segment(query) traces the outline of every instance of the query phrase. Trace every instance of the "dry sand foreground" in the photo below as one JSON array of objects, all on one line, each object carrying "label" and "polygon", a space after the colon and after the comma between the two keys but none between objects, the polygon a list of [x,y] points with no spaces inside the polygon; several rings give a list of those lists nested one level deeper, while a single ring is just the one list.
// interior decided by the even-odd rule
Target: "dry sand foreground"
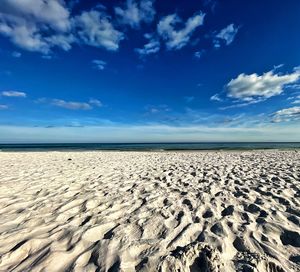
[{"label": "dry sand foreground", "polygon": [[153,271],[254,271],[265,272],[300,271],[300,152],[290,151],[258,151],[248,152],[89,152],[0,153],[0,271]]}]

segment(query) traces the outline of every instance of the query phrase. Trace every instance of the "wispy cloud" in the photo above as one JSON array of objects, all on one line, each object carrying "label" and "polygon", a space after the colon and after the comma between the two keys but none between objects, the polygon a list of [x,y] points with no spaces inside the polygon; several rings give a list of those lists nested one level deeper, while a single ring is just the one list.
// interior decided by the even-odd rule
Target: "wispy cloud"
[{"label": "wispy cloud", "polygon": [[5,91],[1,92],[1,95],[7,97],[21,97],[25,98],[26,97],[26,93],[25,92],[15,91]]},{"label": "wispy cloud", "polygon": [[283,67],[285,65],[283,64],[277,64],[279,65],[274,65],[273,67],[273,71],[277,70]]},{"label": "wispy cloud", "polygon": [[0,110],[3,110],[8,109],[8,106],[3,104],[0,104]]},{"label": "wispy cloud", "polygon": [[214,47],[218,48],[220,47],[222,42],[223,42],[227,45],[230,45],[234,40],[237,33],[238,33],[239,27],[234,25],[235,24],[231,24],[229,25],[217,33],[215,34],[213,42],[214,43]]},{"label": "wispy cloud", "polygon": [[105,61],[101,60],[96,60],[96,59],[91,62],[93,63],[95,68],[99,70],[104,70],[107,64]]},{"label": "wispy cloud", "polygon": [[93,105],[97,107],[102,107],[103,105],[101,101],[97,99],[92,98],[89,100],[89,104]]},{"label": "wispy cloud", "polygon": [[189,103],[195,100],[195,97],[193,96],[185,96],[184,98],[185,102]]},{"label": "wispy cloud", "polygon": [[[251,102],[237,103],[226,106],[223,106],[218,109],[223,110],[238,108],[244,107],[246,106],[260,102],[261,101],[249,101]],[[237,102],[239,101],[234,101]]]},{"label": "wispy cloud", "polygon": [[133,28],[138,28],[142,22],[149,23],[153,21],[156,12],[153,6],[153,1],[151,0],[143,0],[139,1],[131,0],[127,0],[125,5],[123,6],[125,7],[117,7],[115,8],[115,12],[118,17],[121,24],[129,25]]},{"label": "wispy cloud", "polygon": [[205,51],[203,50],[199,50],[201,51],[196,51],[194,54],[194,56],[198,59],[200,59],[203,55]]},{"label": "wispy cloud", "polygon": [[224,101],[220,98],[219,94],[215,94],[209,98],[211,99],[209,100],[214,101],[219,101],[217,102]]},{"label": "wispy cloud", "polygon": [[276,112],[272,115],[273,117],[272,121],[276,123],[281,122],[295,121],[300,120],[300,107],[290,107],[292,108],[288,108],[282,109]]},{"label": "wispy cloud", "polygon": [[17,58],[19,58],[23,55],[19,52],[16,51],[12,52],[11,56],[12,54],[12,57]]},{"label": "wispy cloud", "polygon": [[204,6],[209,7],[210,7],[211,11],[214,13],[218,5],[218,1],[216,0],[204,0],[203,2]]},{"label": "wispy cloud", "polygon": [[287,100],[291,101],[291,104],[300,104],[300,95],[297,93],[295,93],[295,94],[287,98]]},{"label": "wispy cloud", "polygon": [[[201,12],[197,12],[194,16],[191,17],[183,24],[182,20],[175,14],[168,15],[160,20],[157,27],[157,31],[158,33],[166,43],[167,50],[177,50],[187,45],[190,40],[193,33],[197,28],[203,24],[204,20],[205,14]],[[179,24],[184,25],[181,29],[177,30]]]},{"label": "wispy cloud", "polygon": [[293,90],[300,90],[300,84],[290,84],[285,87]]},{"label": "wispy cloud", "polygon": [[91,110],[92,108],[93,107],[89,104],[84,102],[79,102],[67,101],[59,99],[53,99],[51,103],[52,105],[63,108],[73,110]]},{"label": "wispy cloud", "polygon": [[160,49],[160,43],[157,37],[156,38],[154,34],[148,34],[148,33],[144,35],[145,38],[149,40],[149,42],[145,44],[143,48],[136,48],[135,51],[141,56],[143,56],[157,53]]},{"label": "wispy cloud", "polygon": [[41,58],[48,60],[49,60],[53,59],[53,55],[42,55]]},{"label": "wispy cloud", "polygon": [[163,104],[161,105],[147,105],[145,108],[147,112],[148,113],[155,114],[159,113],[168,112],[171,110],[168,105]]},{"label": "wispy cloud", "polygon": [[69,101],[61,99],[53,99],[42,97],[44,98],[38,98],[37,100],[33,101],[38,104],[47,104],[71,110],[91,110],[96,107],[100,108],[101,107],[103,106],[102,102],[99,100],[95,98],[90,98],[89,101],[85,102],[79,101]]}]

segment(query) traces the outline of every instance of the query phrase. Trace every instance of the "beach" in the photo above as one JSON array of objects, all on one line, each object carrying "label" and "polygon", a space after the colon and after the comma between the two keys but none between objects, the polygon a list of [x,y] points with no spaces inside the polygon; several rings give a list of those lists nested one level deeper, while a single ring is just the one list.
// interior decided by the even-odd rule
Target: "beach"
[{"label": "beach", "polygon": [[95,151],[71,152],[0,152],[0,271],[122,271],[126,272],[143,271],[181,272],[196,271],[250,271],[267,272],[300,271],[300,151],[264,150],[254,151],[149,152],[127,152]]}]

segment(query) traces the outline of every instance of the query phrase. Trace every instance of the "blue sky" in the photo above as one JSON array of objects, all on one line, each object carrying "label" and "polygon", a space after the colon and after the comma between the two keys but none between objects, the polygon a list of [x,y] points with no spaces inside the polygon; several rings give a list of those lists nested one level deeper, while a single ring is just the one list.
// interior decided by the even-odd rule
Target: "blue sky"
[{"label": "blue sky", "polygon": [[280,1],[274,0],[224,1],[210,0],[196,1],[130,0],[124,1],[2,0],[0,8],[0,142],[142,142],[187,141],[300,141],[300,37],[299,33],[300,17],[300,4],[298,0]]}]

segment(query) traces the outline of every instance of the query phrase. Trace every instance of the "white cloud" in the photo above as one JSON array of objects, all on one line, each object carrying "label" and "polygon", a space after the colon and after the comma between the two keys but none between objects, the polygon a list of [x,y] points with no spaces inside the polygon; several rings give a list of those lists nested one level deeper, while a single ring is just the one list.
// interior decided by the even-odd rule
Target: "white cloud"
[{"label": "white cloud", "polygon": [[233,41],[239,29],[239,27],[234,25],[235,24],[230,24],[215,35],[214,40],[214,46],[217,48],[221,46],[221,41],[224,41],[226,45],[230,45]]},{"label": "white cloud", "polygon": [[196,28],[203,24],[205,13],[199,12],[188,19],[182,28],[178,30],[176,29],[178,25],[183,21],[175,14],[169,15],[161,19],[157,27],[158,34],[165,40],[167,49],[171,50],[173,49],[175,50],[180,49],[185,46],[189,42],[192,35]]},{"label": "white cloud", "polygon": [[155,15],[155,11],[153,7],[153,1],[151,0],[142,0],[137,2],[134,0],[127,0],[124,8],[118,7],[115,8],[115,12],[116,14],[119,18],[120,23],[127,25],[129,25],[133,28],[137,28],[140,26],[141,22],[145,22],[148,23],[153,21]]},{"label": "white cloud", "polygon": [[122,33],[115,29],[113,25],[110,21],[108,16],[104,13],[96,10],[92,10],[88,12],[86,11],[79,15],[74,18],[74,24],[77,33],[82,41],[86,44],[92,46],[98,47],[102,47],[108,50],[114,51],[118,50],[120,41],[125,38]]},{"label": "white cloud", "polygon": [[270,71],[261,75],[261,76],[255,73],[248,75],[244,74],[240,74],[237,78],[233,79],[226,85],[227,89],[227,95],[228,97],[253,103],[254,102],[259,102],[269,98],[273,96],[280,95],[284,91],[284,87],[288,84],[293,83],[298,81],[300,77],[300,73],[297,71],[291,72],[293,73],[283,75],[279,74],[274,74],[274,71]]},{"label": "white cloud", "polygon": [[88,110],[92,109],[91,105],[87,103],[83,102],[79,102],[67,101],[59,99],[53,99],[51,103],[52,105],[72,110]]},{"label": "white cloud", "polygon": [[209,100],[214,101],[218,101],[219,102],[223,100],[220,98],[219,94],[215,94],[209,98],[211,99]]},{"label": "white cloud", "polygon": [[91,98],[89,101],[89,104],[91,104],[97,107],[102,107],[103,105],[101,101],[100,100]]},{"label": "white cloud", "polygon": [[37,22],[51,26],[51,28],[62,31],[66,31],[70,27],[69,22],[69,12],[65,6],[64,1],[56,0],[1,0],[1,6],[0,11],[2,16],[8,16],[9,15],[16,20],[21,18],[25,19],[33,19]]},{"label": "white cloud", "polygon": [[108,64],[104,61],[102,60],[95,60],[97,59],[93,60],[92,62],[95,66],[96,69],[100,70],[104,70],[106,65]]},{"label": "white cloud", "polygon": [[0,33],[10,39],[16,46],[29,51],[41,52],[45,55],[51,55],[53,47],[57,47],[67,51],[71,49],[73,43],[81,43],[114,51],[118,49],[120,41],[124,38],[124,34],[115,29],[111,22],[111,18],[105,14],[104,10],[99,11],[97,10],[85,11],[74,17],[70,16],[69,6],[66,5],[64,0],[2,0],[0,7]]},{"label": "white cloud", "polygon": [[145,44],[143,48],[136,48],[135,51],[142,56],[157,53],[160,49],[160,43],[157,38],[153,35],[149,34],[145,34],[144,37],[150,41],[146,44]]},{"label": "white cloud", "polygon": [[59,107],[71,110],[92,110],[94,106],[95,107],[102,107],[103,105],[101,101],[97,99],[93,98],[90,98],[88,102],[68,101],[61,99],[51,99],[43,97],[43,98],[36,99],[34,102],[38,104],[48,104]]},{"label": "white cloud", "polygon": [[0,104],[0,110],[8,109],[8,106],[3,104]]},{"label": "white cloud", "polygon": [[[62,35],[70,30],[69,11],[65,6],[64,1],[56,0],[2,0],[0,7],[0,33],[5,36],[6,36],[16,45],[24,49],[31,51],[37,51],[45,53],[49,53],[52,46],[58,46],[64,49],[68,48],[65,44],[67,41],[62,44],[62,38],[59,38],[60,42],[58,44],[56,35]],[[64,47],[60,46],[64,43]]]},{"label": "white cloud", "polygon": [[278,111],[273,114],[273,118],[272,121],[276,123],[280,122],[293,121],[300,120],[300,107],[292,107],[290,108],[282,109]]},{"label": "white cloud", "polygon": [[0,95],[7,97],[26,97],[26,93],[17,91],[4,91],[0,93],[2,94]]}]

